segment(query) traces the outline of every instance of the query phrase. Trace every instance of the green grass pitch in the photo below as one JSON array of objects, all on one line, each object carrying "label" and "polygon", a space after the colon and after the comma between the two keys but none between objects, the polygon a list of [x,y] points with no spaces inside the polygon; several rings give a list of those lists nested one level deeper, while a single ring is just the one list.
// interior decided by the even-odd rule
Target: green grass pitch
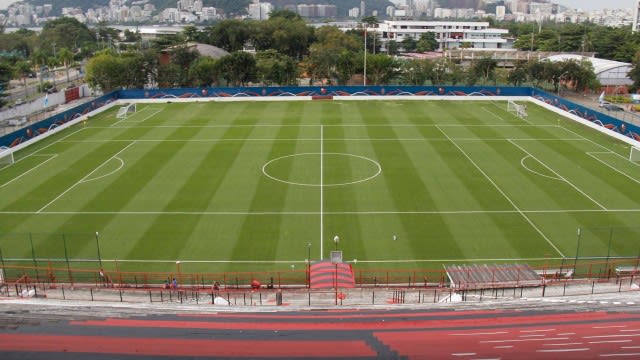
[{"label": "green grass pitch", "polygon": [[115,119],[116,107],[17,153],[15,164],[0,169],[0,247],[4,259],[64,259],[65,243],[68,258],[95,260],[97,241],[104,261],[118,260],[128,270],[172,270],[179,259],[189,271],[250,271],[288,269],[294,264],[301,270],[310,251],[312,259],[328,258],[337,234],[345,260],[356,259],[359,268],[440,268],[444,262],[520,262],[576,256],[578,227],[626,229],[631,236],[585,235],[579,249],[581,256],[637,256],[640,249],[640,232],[628,230],[637,225],[640,217],[640,166],[628,160],[629,146],[531,104],[525,120],[507,112],[507,102],[383,101],[356,101],[248,102],[139,104],[136,113],[123,120]]}]

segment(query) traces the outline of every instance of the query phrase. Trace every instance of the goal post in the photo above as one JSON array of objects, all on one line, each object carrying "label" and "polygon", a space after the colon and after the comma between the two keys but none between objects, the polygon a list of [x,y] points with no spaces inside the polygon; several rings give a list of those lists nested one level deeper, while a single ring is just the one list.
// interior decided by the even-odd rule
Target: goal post
[{"label": "goal post", "polygon": [[10,165],[14,163],[14,159],[13,152],[10,148],[6,147],[2,146],[4,147],[0,147],[0,168],[2,168]]},{"label": "goal post", "polygon": [[633,146],[631,146],[629,158],[630,161],[635,162],[640,162],[640,148]]},{"label": "goal post", "polygon": [[124,105],[120,107],[116,116],[117,119],[126,119],[129,114],[131,113],[135,113],[137,110],[136,103],[132,103],[130,104]]},{"label": "goal post", "polygon": [[509,100],[508,99],[507,110],[507,111],[521,118],[526,118],[528,115],[526,109],[526,105],[516,103],[515,101]]}]

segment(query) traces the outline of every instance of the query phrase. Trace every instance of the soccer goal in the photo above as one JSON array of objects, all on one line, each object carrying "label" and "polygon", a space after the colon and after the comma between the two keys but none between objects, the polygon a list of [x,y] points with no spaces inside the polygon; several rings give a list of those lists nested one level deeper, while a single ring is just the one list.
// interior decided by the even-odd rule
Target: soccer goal
[{"label": "soccer goal", "polygon": [[629,160],[633,162],[640,162],[640,148],[639,148],[632,146],[631,147],[629,159]]},{"label": "soccer goal", "polygon": [[128,104],[121,107],[120,108],[118,112],[116,117],[119,119],[126,119],[129,114],[131,113],[135,113],[137,109],[136,108],[136,103],[130,103],[132,104]]},{"label": "soccer goal", "polygon": [[522,118],[526,118],[528,115],[526,109],[526,105],[520,104],[517,103],[509,99],[508,104],[507,111],[514,114],[519,117]]},{"label": "soccer goal", "polygon": [[0,147],[0,168],[1,168],[5,167],[14,163],[14,159],[13,152],[10,148],[6,147],[2,146],[4,147]]}]

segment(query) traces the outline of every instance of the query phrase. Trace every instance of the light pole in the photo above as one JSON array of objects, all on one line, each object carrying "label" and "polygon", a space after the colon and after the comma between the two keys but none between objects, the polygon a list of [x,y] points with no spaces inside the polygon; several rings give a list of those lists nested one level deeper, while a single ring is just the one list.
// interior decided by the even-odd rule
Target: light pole
[{"label": "light pole", "polygon": [[308,286],[310,289],[310,271],[311,247],[312,245],[309,241],[307,244],[308,253],[307,262],[307,280]]},{"label": "light pole", "polygon": [[[331,260],[335,262],[335,274],[334,272],[335,278],[335,304],[337,307],[338,303],[338,262],[333,259]],[[335,235],[333,239],[335,246],[336,254],[338,249],[338,244],[340,240],[339,236]]]},{"label": "light pole", "polygon": [[102,268],[102,264],[100,248],[99,239],[99,232],[97,231],[96,230],[95,235],[97,248],[97,252],[100,268]]},{"label": "light pole", "polygon": [[581,237],[581,228],[579,227],[577,231],[577,240],[576,253],[574,263],[574,270],[573,268],[574,276],[577,272],[577,262],[579,254],[579,250]]}]

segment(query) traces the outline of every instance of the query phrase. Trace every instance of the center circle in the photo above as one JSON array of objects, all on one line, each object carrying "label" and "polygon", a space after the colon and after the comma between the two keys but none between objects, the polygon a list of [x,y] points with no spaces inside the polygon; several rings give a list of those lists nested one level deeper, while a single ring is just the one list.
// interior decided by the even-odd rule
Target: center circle
[{"label": "center circle", "polygon": [[298,153],[279,157],[271,160],[264,164],[262,168],[263,174],[273,180],[291,185],[323,187],[342,186],[365,182],[378,176],[382,170],[380,164],[376,161],[363,156],[345,153]]}]

